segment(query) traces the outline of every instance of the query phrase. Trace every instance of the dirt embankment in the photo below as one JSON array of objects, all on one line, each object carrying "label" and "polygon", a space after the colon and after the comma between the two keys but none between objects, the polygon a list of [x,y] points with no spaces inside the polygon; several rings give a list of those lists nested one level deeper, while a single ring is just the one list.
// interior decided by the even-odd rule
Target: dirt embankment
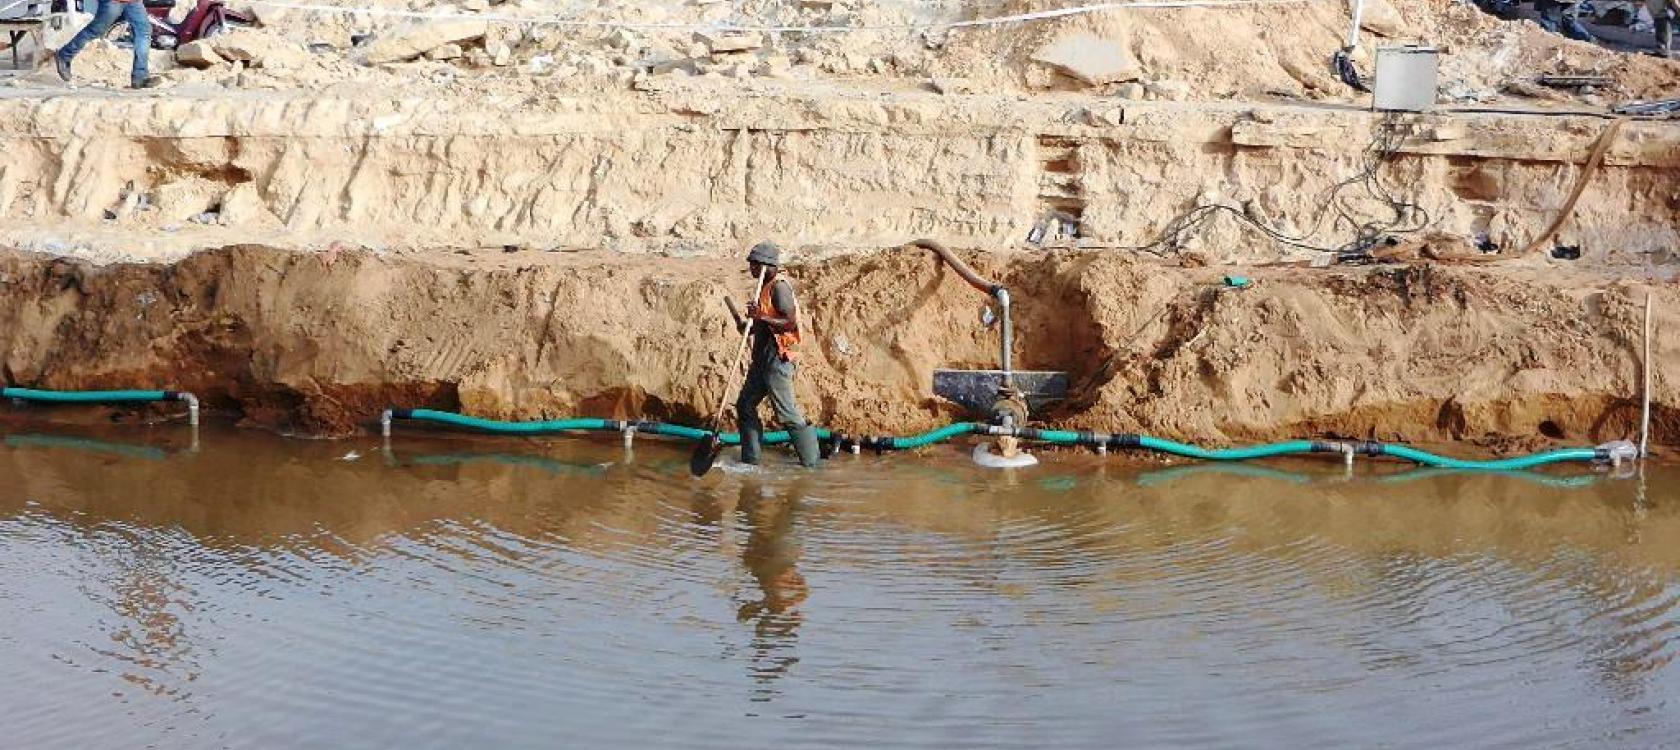
[{"label": "dirt embankment", "polygon": [[[173,387],[196,391],[211,409],[287,431],[337,436],[370,426],[385,406],[429,406],[512,420],[577,415],[693,420],[721,394],[732,346],[721,296],[749,283],[733,262],[551,253],[381,255],[358,250],[310,255],[253,245],[200,252],[172,264],[100,266],[16,251],[0,255],[0,344],[6,383],[50,388]],[[1551,266],[1478,268],[1420,265],[1313,271],[1298,269],[1260,271],[1252,289],[1222,287],[1223,269],[1170,268],[1100,251],[971,254],[978,268],[1012,287],[1017,301],[1019,367],[1069,370],[1077,386],[1075,401],[1050,418],[1061,424],[1213,442],[1307,435],[1534,445],[1550,440],[1594,443],[1628,435],[1637,421],[1639,325],[1645,288],[1629,282],[1567,277]],[[983,300],[922,252],[901,250],[840,257],[793,268],[812,329],[798,386],[812,418],[852,432],[897,432],[924,428],[959,416],[929,392],[933,367],[992,365],[996,334],[981,323]],[[1680,362],[1680,294],[1669,284],[1658,289],[1655,439],[1680,442],[1680,393],[1669,375]]]}]

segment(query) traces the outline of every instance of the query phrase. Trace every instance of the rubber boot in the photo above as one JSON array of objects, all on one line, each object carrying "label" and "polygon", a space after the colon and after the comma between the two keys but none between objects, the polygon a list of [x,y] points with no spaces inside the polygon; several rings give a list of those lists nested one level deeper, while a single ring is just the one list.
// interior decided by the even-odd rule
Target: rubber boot
[{"label": "rubber boot", "polygon": [[814,468],[818,463],[820,456],[820,451],[816,429],[812,425],[808,424],[793,430],[794,446],[802,466],[806,468]]}]

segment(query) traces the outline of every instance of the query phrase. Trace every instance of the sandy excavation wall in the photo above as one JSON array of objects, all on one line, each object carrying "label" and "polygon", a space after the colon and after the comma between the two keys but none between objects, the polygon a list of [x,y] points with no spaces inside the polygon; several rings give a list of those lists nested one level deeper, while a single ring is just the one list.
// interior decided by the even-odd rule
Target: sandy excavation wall
[{"label": "sandy excavation wall", "polygon": [[[68,253],[81,229],[145,239],[113,248],[116,258],[168,257],[171,239],[220,229],[222,240],[295,245],[360,244],[378,248],[460,247],[593,248],[703,255],[735,254],[758,237],[774,237],[809,253],[891,246],[917,236],[964,245],[1019,246],[1049,214],[1073,217],[1086,243],[1142,245],[1195,205],[1224,204],[1326,247],[1348,241],[1352,226],[1326,213],[1325,190],[1357,173],[1380,118],[1360,111],[1151,103],[1082,98],[1021,102],[1008,98],[928,95],[733,99],[724,91],[695,87],[582,99],[389,100],[298,97],[183,99],[0,99],[0,217],[12,242]],[[1606,121],[1592,117],[1416,116],[1401,123],[1400,155],[1381,174],[1396,195],[1424,207],[1432,229],[1470,241],[1483,237],[1504,248],[1519,246],[1553,218]],[[1680,244],[1680,130],[1664,122],[1628,124],[1560,238],[1594,258],[1671,251]],[[1210,222],[1181,246],[1224,260],[1272,260],[1290,250],[1223,217]],[[1344,195],[1360,220],[1385,218],[1390,210],[1354,189]]]},{"label": "sandy excavation wall", "polygon": [[[522,252],[497,255],[322,253],[244,246],[206,251],[171,264],[98,265],[12,250],[0,256],[0,363],[7,383],[49,388],[176,387],[200,393],[210,409],[283,430],[334,435],[370,428],[384,406],[428,406],[499,418],[644,417],[691,422],[717,402],[733,345],[720,297],[749,283],[735,262]],[[1223,289],[1219,270],[1163,267],[1103,251],[969,254],[981,272],[1010,285],[1017,300],[1019,366],[1069,370],[1076,399],[1048,418],[1057,424],[1215,442],[1308,435],[1534,446],[1550,440],[1593,443],[1628,436],[1637,420],[1639,326],[1645,287],[1628,282],[1575,278],[1549,268],[1520,270],[1420,265],[1315,271],[1267,270],[1249,290]],[[927,428],[960,416],[930,393],[931,370],[941,366],[981,367],[993,363],[995,332],[981,325],[982,299],[919,250],[841,256],[793,268],[811,330],[798,387],[812,419],[850,431],[895,432]],[[1669,284],[1659,288],[1654,436],[1664,443],[1680,442],[1680,392],[1672,378],[1680,357],[1680,296]]]}]

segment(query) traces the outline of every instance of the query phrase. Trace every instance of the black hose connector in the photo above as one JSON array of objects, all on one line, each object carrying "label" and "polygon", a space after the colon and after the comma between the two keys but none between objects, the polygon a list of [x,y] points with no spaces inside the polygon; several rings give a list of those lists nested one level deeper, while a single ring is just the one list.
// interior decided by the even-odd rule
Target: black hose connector
[{"label": "black hose connector", "polygon": [[1141,447],[1141,435],[1132,433],[1110,435],[1106,445],[1112,449],[1133,449]]}]

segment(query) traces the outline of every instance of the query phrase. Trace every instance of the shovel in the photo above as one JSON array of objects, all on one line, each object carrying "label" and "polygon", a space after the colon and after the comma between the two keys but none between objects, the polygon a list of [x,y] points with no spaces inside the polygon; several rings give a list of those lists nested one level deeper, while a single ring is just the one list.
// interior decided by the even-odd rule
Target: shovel
[{"label": "shovel", "polygon": [[[730,375],[711,423],[711,427],[706,438],[697,444],[691,456],[690,466],[691,474],[697,477],[704,476],[712,467],[723,449],[719,430],[724,411],[728,404],[729,396],[734,389],[733,377],[740,372],[742,359],[745,354],[752,330],[751,321],[746,321]],[[752,298],[758,300],[769,268],[763,268],[758,276]],[[732,303],[730,309],[738,324],[742,322]]]}]

